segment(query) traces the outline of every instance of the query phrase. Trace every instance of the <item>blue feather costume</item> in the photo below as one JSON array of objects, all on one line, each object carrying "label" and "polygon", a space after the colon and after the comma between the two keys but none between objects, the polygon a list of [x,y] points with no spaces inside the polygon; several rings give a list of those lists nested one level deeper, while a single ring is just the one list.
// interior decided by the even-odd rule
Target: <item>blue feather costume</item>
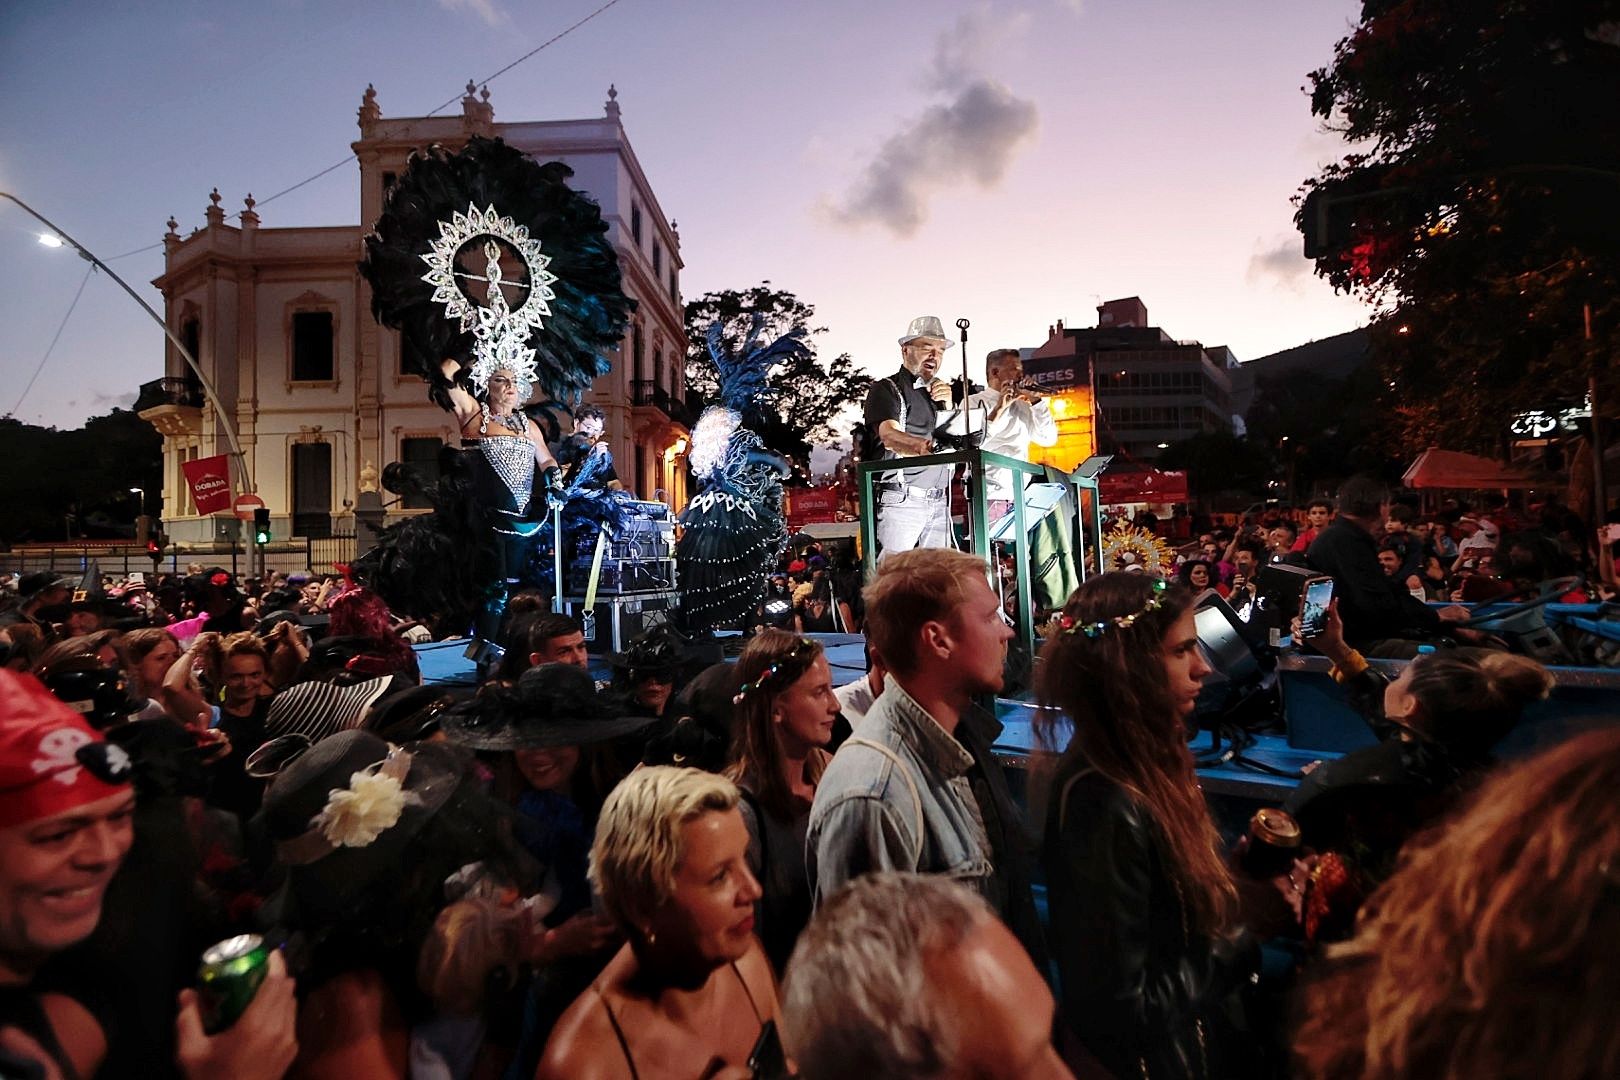
[{"label": "blue feather costume", "polygon": [[737,626],[752,613],[764,594],[767,578],[788,540],[781,481],[792,472],[782,458],[766,450],[758,435],[742,425],[744,414],[766,388],[766,376],[772,364],[806,350],[801,330],[788,333],[766,347],[754,347],[764,320],[758,315],[736,356],[725,351],[719,324],[709,327],[707,345],[719,373],[720,403],[705,410],[694,428],[689,459],[699,489],[678,518],[683,530],[676,549],[681,621],[689,633]]}]

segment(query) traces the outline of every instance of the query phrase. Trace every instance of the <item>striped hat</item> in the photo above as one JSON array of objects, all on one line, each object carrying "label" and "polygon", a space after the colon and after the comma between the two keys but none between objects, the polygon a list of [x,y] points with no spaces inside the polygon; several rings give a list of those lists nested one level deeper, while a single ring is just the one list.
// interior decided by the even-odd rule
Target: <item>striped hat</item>
[{"label": "striped hat", "polygon": [[265,723],[265,738],[269,739],[288,734],[304,734],[314,743],[335,733],[359,727],[368,709],[391,686],[392,676],[382,676],[350,685],[342,685],[316,680],[298,683],[280,692],[273,698]]}]

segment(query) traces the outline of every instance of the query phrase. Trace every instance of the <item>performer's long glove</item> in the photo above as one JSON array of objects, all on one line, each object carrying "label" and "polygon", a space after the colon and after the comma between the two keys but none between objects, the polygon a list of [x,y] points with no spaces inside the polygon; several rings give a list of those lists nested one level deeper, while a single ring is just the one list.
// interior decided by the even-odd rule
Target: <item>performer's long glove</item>
[{"label": "performer's long glove", "polygon": [[552,466],[544,470],[542,477],[548,509],[554,509],[562,506],[568,501],[563,483],[563,474],[560,467]]}]

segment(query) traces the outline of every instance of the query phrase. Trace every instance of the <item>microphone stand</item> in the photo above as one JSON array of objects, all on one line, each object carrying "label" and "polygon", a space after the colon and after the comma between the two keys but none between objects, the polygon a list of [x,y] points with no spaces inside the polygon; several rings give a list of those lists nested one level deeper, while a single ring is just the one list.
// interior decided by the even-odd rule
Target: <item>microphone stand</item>
[{"label": "microphone stand", "polygon": [[[960,332],[960,341],[962,349],[962,398],[960,408],[964,436],[971,436],[971,415],[969,407],[970,389],[971,385],[968,373],[968,352],[967,348],[970,320],[966,318],[958,318],[954,324]],[[979,481],[971,467],[964,467],[965,494],[968,498],[967,512],[964,517],[964,535],[970,552],[973,548],[973,539],[972,486]]]}]

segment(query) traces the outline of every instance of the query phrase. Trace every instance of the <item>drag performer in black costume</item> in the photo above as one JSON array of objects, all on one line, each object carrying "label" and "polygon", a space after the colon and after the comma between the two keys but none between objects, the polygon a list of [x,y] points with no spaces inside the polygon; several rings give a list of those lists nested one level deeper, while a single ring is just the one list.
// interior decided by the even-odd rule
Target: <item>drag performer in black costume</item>
[{"label": "drag performer in black costume", "polygon": [[[376,548],[357,562],[355,574],[376,590],[397,614],[419,617],[442,635],[474,630],[481,642],[494,641],[510,590],[535,581],[533,550],[548,504],[534,497],[537,480],[553,502],[563,498],[561,478],[541,431],[557,434],[556,412],[570,409],[595,378],[610,371],[604,352],[618,344],[634,304],[622,293],[618,262],[596,203],[565,184],[572,172],[558,161],[542,165],[498,139],[472,138],[459,153],[436,147],[417,153],[388,193],[383,213],[368,238],[361,269],[373,289],[372,311],[381,324],[400,330],[403,363],[428,379],[431,399],[456,415],[463,448],[442,453],[440,482],[428,493],[435,511],[385,529]],[[384,484],[394,491],[408,490],[413,480],[394,464],[384,471]],[[543,400],[524,407],[534,389]]]},{"label": "drag performer in black costume", "polygon": [[766,389],[766,376],[771,365],[805,349],[800,331],[790,332],[766,347],[754,347],[763,321],[757,315],[743,345],[735,357],[724,349],[720,324],[709,327],[707,344],[719,374],[720,403],[705,410],[694,427],[688,460],[700,490],[678,517],[683,530],[676,549],[681,621],[687,632],[698,633],[734,626],[753,613],[787,538],[781,481],[792,473],[784,459],[766,450],[757,434],[743,425],[745,415]]},{"label": "drag performer in black costume", "polygon": [[539,426],[519,409],[519,374],[508,368],[498,368],[487,378],[485,399],[480,402],[454,381],[461,365],[452,359],[445,359],[441,371],[451,383],[447,393],[459,426],[462,445],[473,473],[475,495],[484,512],[485,526],[491,531],[497,560],[495,581],[487,588],[476,631],[479,641],[494,641],[510,592],[522,582],[541,526],[531,511],[537,470],[543,478],[546,496],[544,509],[562,500],[561,471],[539,434]]}]

